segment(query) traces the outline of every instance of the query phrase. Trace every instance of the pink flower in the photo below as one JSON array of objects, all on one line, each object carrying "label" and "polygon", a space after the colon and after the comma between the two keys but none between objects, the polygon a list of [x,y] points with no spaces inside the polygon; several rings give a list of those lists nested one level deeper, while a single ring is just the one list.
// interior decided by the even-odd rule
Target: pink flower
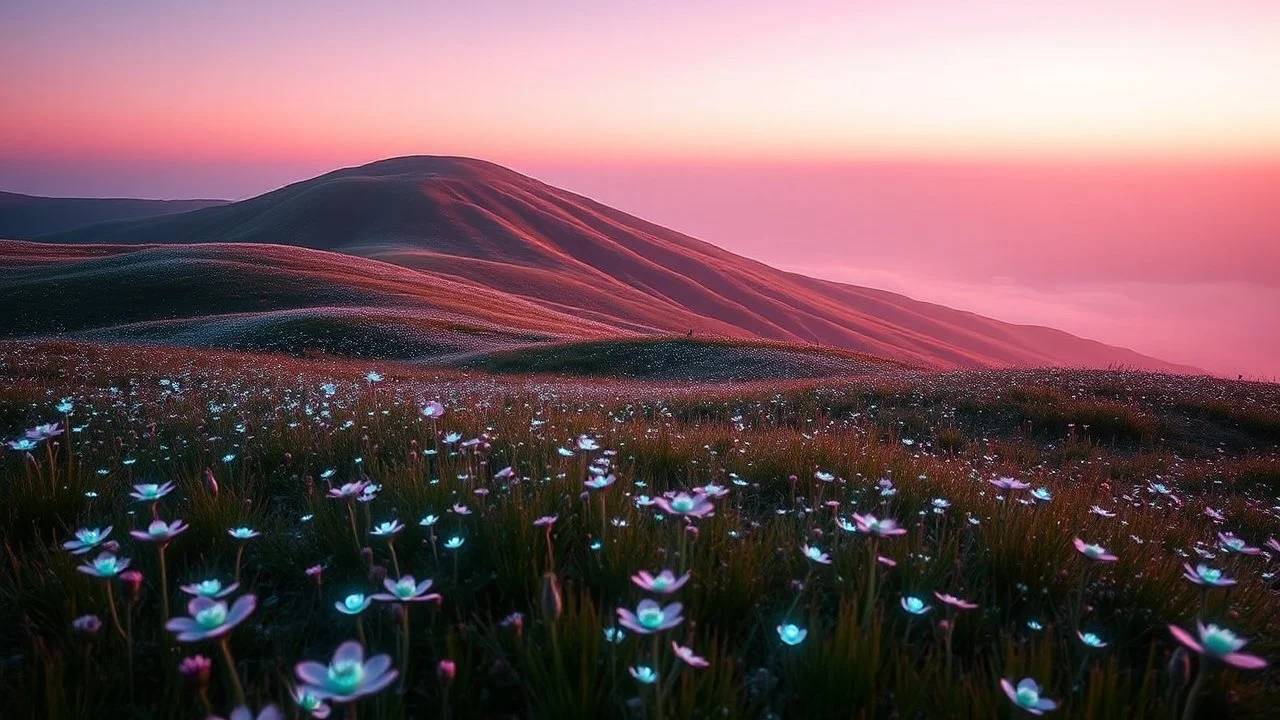
[{"label": "pink flower", "polygon": [[704,668],[709,666],[709,661],[695,654],[691,648],[679,645],[676,641],[672,641],[671,645],[674,653],[684,662],[692,667],[699,668]]},{"label": "pink flower", "polygon": [[1268,662],[1257,656],[1238,652],[1247,642],[1239,638],[1231,631],[1212,624],[1206,626],[1197,621],[1198,639],[1177,625],[1169,625],[1169,630],[1176,640],[1188,648],[1207,657],[1219,660],[1239,669],[1258,669],[1266,666]]},{"label": "pink flower", "polygon": [[972,603],[949,594],[935,592],[935,597],[940,601],[957,609],[966,610],[974,609],[978,607],[977,603]]},{"label": "pink flower", "polygon": [[642,570],[631,577],[632,582],[643,590],[661,594],[670,594],[680,589],[690,579],[690,573],[686,573],[678,578],[669,570],[663,570],[656,575],[652,575],[646,571]]},{"label": "pink flower", "polygon": [[1073,539],[1073,543],[1078,551],[1085,557],[1090,560],[1101,562],[1115,562],[1119,557],[1109,553],[1102,546],[1087,544],[1078,537]]}]

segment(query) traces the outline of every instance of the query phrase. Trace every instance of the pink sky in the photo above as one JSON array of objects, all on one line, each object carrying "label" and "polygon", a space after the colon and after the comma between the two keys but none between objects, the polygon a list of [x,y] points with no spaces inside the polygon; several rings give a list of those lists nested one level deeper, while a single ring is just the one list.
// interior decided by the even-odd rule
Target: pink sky
[{"label": "pink sky", "polygon": [[1275,308],[1279,269],[1275,170],[1280,165],[1280,4],[1271,0],[869,1],[599,3],[576,0],[538,2],[219,2],[205,5],[138,0],[105,3],[17,0],[0,5],[0,189],[48,194],[242,197],[332,168],[399,154],[460,154],[495,160],[754,257],[815,274],[879,286],[1013,320],[1043,323],[1226,373],[1279,374]]}]

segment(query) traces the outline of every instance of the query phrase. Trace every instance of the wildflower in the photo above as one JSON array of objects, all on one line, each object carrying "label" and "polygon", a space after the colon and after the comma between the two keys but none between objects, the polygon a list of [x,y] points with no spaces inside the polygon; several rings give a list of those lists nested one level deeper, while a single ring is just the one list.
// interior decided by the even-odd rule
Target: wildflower
[{"label": "wildflower", "polygon": [[312,694],[305,687],[297,686],[290,691],[296,705],[312,717],[321,720],[330,716],[331,712],[331,708],[321,699]]},{"label": "wildflower", "polygon": [[39,443],[30,439],[24,438],[20,438],[15,440],[7,441],[7,445],[13,450],[19,452],[28,452],[37,448]]},{"label": "wildflower", "polygon": [[704,668],[709,666],[709,661],[697,655],[691,648],[679,645],[676,641],[672,641],[671,646],[674,653],[685,663],[692,667],[699,668]]},{"label": "wildflower", "polygon": [[652,667],[646,666],[629,666],[628,670],[632,677],[636,679],[640,683],[648,685],[656,683],[658,679],[658,675]]},{"label": "wildflower", "polygon": [[74,631],[80,634],[92,637],[97,635],[102,627],[102,623],[99,617],[91,614],[87,614],[76,618],[72,622],[72,627]]},{"label": "wildflower", "polygon": [[208,686],[212,670],[212,662],[208,657],[199,654],[186,657],[179,663],[178,669],[181,677],[194,687],[198,689],[202,689]]},{"label": "wildflower", "polygon": [[618,608],[617,613],[620,625],[639,634],[650,634],[678,626],[683,620],[681,613],[683,607],[682,603],[677,602],[669,605],[664,608],[654,601],[649,599],[644,599],[639,602],[634,613],[625,608]]},{"label": "wildflower", "polygon": [[782,642],[789,646],[795,646],[803,642],[807,635],[807,630],[800,628],[794,624],[788,623],[777,626],[776,630]]},{"label": "wildflower", "polygon": [[1197,621],[1197,629],[1198,639],[1177,625],[1169,625],[1169,630],[1177,641],[1188,648],[1202,655],[1225,663],[1239,669],[1258,669],[1266,666],[1267,662],[1263,658],[1238,651],[1248,643],[1230,630],[1211,624],[1206,626]]},{"label": "wildflower", "polygon": [[257,596],[246,594],[237,599],[229,610],[226,602],[205,597],[195,597],[187,605],[190,617],[175,617],[166,622],[165,627],[177,635],[178,642],[192,642],[222,636],[248,617],[256,607]]},{"label": "wildflower", "polygon": [[162,484],[149,483],[145,484],[137,484],[133,486],[134,490],[129,494],[140,502],[155,502],[167,495],[175,488],[173,482],[166,482]]},{"label": "wildflower", "polygon": [[683,576],[677,578],[671,570],[662,570],[656,576],[642,570],[631,577],[633,583],[645,591],[663,594],[670,594],[680,589],[690,579],[690,573],[686,572]]},{"label": "wildflower", "polygon": [[906,533],[905,529],[897,527],[896,521],[889,519],[878,520],[875,516],[869,514],[864,516],[856,513],[852,515],[858,531],[878,537],[887,537],[901,535]]},{"label": "wildflower", "polygon": [[74,401],[70,398],[63,398],[55,407],[56,411],[63,414],[71,414],[74,409]]},{"label": "wildflower", "polygon": [[442,600],[438,593],[427,593],[434,582],[429,578],[418,583],[412,575],[405,575],[397,581],[393,581],[389,578],[384,579],[383,583],[388,592],[373,595],[371,599],[387,602],[413,602],[436,601]]},{"label": "wildflower", "polygon": [[1030,678],[1024,678],[1015,686],[1009,681],[1001,678],[1000,685],[1011,701],[1019,708],[1035,715],[1040,715],[1045,712],[1054,710],[1058,706],[1055,701],[1047,699],[1041,697],[1041,689],[1037,682]]},{"label": "wildflower", "polygon": [[346,483],[337,488],[330,488],[328,492],[328,497],[332,499],[345,499],[349,500],[362,495],[369,484],[369,481],[359,481],[351,483]]},{"label": "wildflower", "polygon": [[228,535],[234,539],[241,540],[248,540],[260,536],[259,532],[251,528],[242,526],[242,527],[233,528],[228,530]]},{"label": "wildflower", "polygon": [[1222,571],[1199,563],[1194,569],[1189,563],[1184,563],[1184,572],[1183,577],[1194,584],[1211,587],[1224,587],[1235,585],[1236,581],[1228,578],[1223,575]]},{"label": "wildflower", "polygon": [[1048,502],[1053,498],[1050,492],[1047,488],[1041,487],[1034,490],[1029,494],[1036,500],[1040,502]]},{"label": "wildflower", "polygon": [[374,598],[368,597],[361,593],[348,594],[342,601],[335,602],[335,607],[341,612],[348,615],[358,615],[372,605]]},{"label": "wildflower", "polygon": [[615,644],[620,643],[625,637],[625,632],[621,629],[615,626],[611,626],[603,629],[603,634],[606,641]]},{"label": "wildflower", "polygon": [[365,376],[365,380],[371,383],[379,382],[383,380],[384,376],[374,370],[370,370]]},{"label": "wildflower", "polygon": [[829,483],[835,480],[835,475],[832,473],[824,471],[815,471],[814,478],[822,482]]},{"label": "wildflower", "polygon": [[1260,553],[1260,548],[1249,546],[1244,540],[1237,537],[1232,533],[1218,533],[1218,537],[1224,550],[1235,553],[1251,555],[1255,555]]},{"label": "wildflower", "polygon": [[553,515],[543,516],[536,519],[533,523],[535,527],[544,527],[548,528],[554,524],[557,520],[559,516]]},{"label": "wildflower", "polygon": [[934,498],[931,502],[933,512],[941,514],[947,508],[952,504],[947,500],[943,498]]},{"label": "wildflower", "polygon": [[1107,552],[1106,549],[1098,545],[1087,544],[1077,537],[1073,541],[1076,548],[1084,557],[1090,560],[1101,562],[1111,562],[1116,561],[1118,557]]},{"label": "wildflower", "polygon": [[320,700],[332,700],[345,703],[379,692],[392,683],[398,676],[398,672],[390,667],[391,659],[389,655],[381,654],[365,660],[363,647],[358,641],[347,641],[337,648],[328,666],[315,662],[302,662],[296,666],[295,671],[305,690]]},{"label": "wildflower", "polygon": [[681,492],[670,498],[664,497],[655,498],[655,503],[665,512],[670,514],[701,518],[712,512],[714,508],[713,504],[703,495],[691,495]]},{"label": "wildflower", "polygon": [[952,595],[935,592],[934,594],[937,599],[945,604],[960,610],[968,610],[978,608],[977,604],[964,600]]},{"label": "wildflower", "polygon": [[591,489],[598,490],[602,490],[608,487],[614,483],[616,479],[614,475],[609,475],[605,476],[598,476],[590,479],[584,482],[585,486]]},{"label": "wildflower", "polygon": [[593,451],[599,448],[599,444],[596,440],[585,435],[580,435],[576,441],[576,445],[579,450],[586,451]]},{"label": "wildflower", "polygon": [[444,412],[444,407],[439,401],[429,401],[422,407],[421,412],[424,417],[434,420],[443,416]]},{"label": "wildflower", "polygon": [[240,586],[237,582],[224,587],[220,581],[216,579],[207,579],[196,583],[180,586],[180,589],[187,594],[197,597],[204,597],[212,599],[219,599],[227,596],[233,593]]},{"label": "wildflower", "polygon": [[1109,644],[1094,632],[1083,632],[1077,631],[1077,635],[1081,642],[1087,646],[1092,648],[1099,649],[1107,646]]},{"label": "wildflower", "polygon": [[451,536],[444,544],[445,549],[454,550],[459,548],[464,544],[465,540],[459,536]]},{"label": "wildflower", "polygon": [[438,521],[439,517],[433,514],[428,514],[419,521],[419,525],[423,527],[430,527],[435,525]]},{"label": "wildflower", "polygon": [[130,532],[131,536],[139,540],[152,542],[167,543],[189,527],[180,520],[175,520],[171,524],[159,519],[155,519],[149,525],[146,531],[135,530]]},{"label": "wildflower", "polygon": [[463,516],[471,514],[470,510],[466,505],[459,503],[455,503],[452,507],[452,512],[460,516]]},{"label": "wildflower", "polygon": [[828,554],[824,553],[817,546],[810,546],[806,544],[802,548],[802,552],[807,559],[813,562],[825,565],[831,564],[831,560]]},{"label": "wildflower", "polygon": [[104,529],[91,528],[87,529],[78,529],[75,534],[75,539],[67,541],[62,546],[74,555],[84,554],[104,541],[110,534],[113,528],[109,526]]},{"label": "wildflower", "polygon": [[139,600],[143,578],[142,573],[136,570],[127,570],[119,574],[119,577],[126,600],[131,604],[135,603]]},{"label": "wildflower", "polygon": [[394,520],[389,522],[382,522],[375,526],[371,531],[372,535],[380,537],[388,537],[393,536],[404,529],[404,525],[398,520]]},{"label": "wildflower", "polygon": [[1031,630],[1037,632],[1041,631],[1044,627],[1042,623],[1034,619],[1031,619],[1026,622],[1026,626]]},{"label": "wildflower", "polygon": [[927,613],[932,609],[932,605],[927,605],[924,601],[915,596],[903,596],[900,601],[901,606],[903,610],[912,615],[923,615]]},{"label": "wildflower", "polygon": [[1004,491],[1015,491],[1024,490],[1030,487],[1030,484],[1022,482],[1016,479],[1009,477],[1002,477],[988,481],[998,489]]},{"label": "wildflower", "polygon": [[1090,510],[1094,514],[1107,518],[1111,518],[1115,517],[1115,513],[1107,510],[1097,505],[1093,505]]},{"label": "wildflower", "polygon": [[441,683],[447,685],[452,683],[456,675],[456,666],[454,662],[448,659],[441,659],[437,665],[437,676]]},{"label": "wildflower", "polygon": [[63,434],[64,432],[59,423],[52,423],[39,425],[27,430],[25,433],[26,438],[38,442],[56,437]]},{"label": "wildflower", "polygon": [[129,567],[130,559],[120,558],[109,552],[102,552],[91,563],[78,566],[78,570],[85,574],[108,579],[116,576]]}]

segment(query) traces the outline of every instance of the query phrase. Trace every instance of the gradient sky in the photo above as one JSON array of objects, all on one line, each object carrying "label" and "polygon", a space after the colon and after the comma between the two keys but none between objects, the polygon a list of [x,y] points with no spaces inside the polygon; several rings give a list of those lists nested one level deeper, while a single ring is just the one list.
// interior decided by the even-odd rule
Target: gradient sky
[{"label": "gradient sky", "polygon": [[1018,321],[1041,322],[1217,370],[1280,375],[1276,321],[1258,307],[1276,307],[1280,269],[1276,173],[1280,160],[1280,3],[1271,0],[1076,0],[1070,3],[997,0],[764,1],[538,2],[242,2],[7,0],[0,11],[0,189],[55,195],[239,198],[337,167],[399,154],[466,154],[501,162],[748,255],[817,274],[884,287]]}]

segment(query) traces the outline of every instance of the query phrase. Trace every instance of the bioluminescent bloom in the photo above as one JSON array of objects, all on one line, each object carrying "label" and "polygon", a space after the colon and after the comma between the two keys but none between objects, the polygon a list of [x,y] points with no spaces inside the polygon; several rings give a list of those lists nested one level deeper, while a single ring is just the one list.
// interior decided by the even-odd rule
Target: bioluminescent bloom
[{"label": "bioluminescent bloom", "polygon": [[433,514],[428,514],[419,521],[419,525],[423,527],[430,527],[435,525],[438,521],[439,517]]},{"label": "bioluminescent bloom", "polygon": [[1045,712],[1054,710],[1058,707],[1055,701],[1041,697],[1041,688],[1033,678],[1023,678],[1015,687],[1009,680],[1001,679],[1000,684],[1002,688],[1011,701],[1020,709],[1035,715],[1041,715]]},{"label": "bioluminescent bloom", "polygon": [[373,595],[371,599],[387,602],[413,602],[438,601],[442,598],[439,594],[427,592],[434,583],[431,579],[422,580],[419,584],[412,575],[405,575],[396,582],[387,577],[383,581],[384,586],[388,592]]},{"label": "bioluminescent bloom", "polygon": [[1010,477],[1001,477],[988,481],[998,489],[1004,491],[1018,491],[1028,489],[1031,485]]},{"label": "bioluminescent bloom", "polygon": [[1199,564],[1194,568],[1188,563],[1184,563],[1184,578],[1195,584],[1208,587],[1228,587],[1236,584],[1235,580],[1226,577],[1221,570],[1213,568],[1203,564]]},{"label": "bioluminescent bloom", "polygon": [[605,476],[598,476],[585,481],[584,484],[588,489],[601,490],[607,488],[615,482],[616,478],[614,475],[609,475]]},{"label": "bioluminescent bloom", "polygon": [[196,597],[204,597],[212,599],[221,599],[233,593],[240,586],[237,582],[224,587],[220,581],[216,579],[206,579],[196,583],[179,586],[183,592]]},{"label": "bioluminescent bloom", "polygon": [[187,529],[188,525],[180,520],[175,520],[171,524],[159,519],[154,519],[145,531],[137,530],[130,531],[131,536],[141,541],[166,543]]},{"label": "bioluminescent bloom", "polygon": [[1275,552],[1280,553],[1280,541],[1273,537],[1270,537],[1265,544],[1267,548]]},{"label": "bioluminescent bloom", "polygon": [[1031,630],[1037,632],[1041,631],[1044,627],[1042,623],[1034,619],[1031,619],[1026,622],[1026,626]]},{"label": "bioluminescent bloom", "polygon": [[63,398],[59,403],[55,405],[55,410],[60,413],[65,414],[71,414],[74,409],[74,403],[71,398]]},{"label": "bioluminescent bloom", "polygon": [[372,370],[365,375],[365,380],[371,383],[379,382],[383,380],[385,377],[376,371]]},{"label": "bioluminescent bloom", "polygon": [[445,549],[455,550],[461,547],[465,542],[464,538],[457,536],[449,537],[444,544]]},{"label": "bioluminescent bloom", "polygon": [[444,434],[441,441],[447,445],[451,445],[458,442],[462,439],[462,434],[455,431],[451,431]]},{"label": "bioluminescent bloom", "polygon": [[362,495],[369,484],[369,481],[356,481],[358,482],[345,483],[335,489],[331,487],[328,491],[328,497],[332,499],[343,499],[350,500]]},{"label": "bioluminescent bloom", "polygon": [[550,528],[557,520],[559,516],[553,515],[543,516],[536,519],[533,524],[536,527],[541,527]]},{"label": "bioluminescent bloom", "polygon": [[838,527],[848,533],[856,533],[858,527],[844,518],[837,518],[836,522]]},{"label": "bioluminescent bloom", "polygon": [[615,626],[611,626],[603,629],[603,634],[606,641],[615,644],[620,643],[625,637],[625,633],[622,629]]},{"label": "bioluminescent bloom", "polygon": [[792,623],[788,623],[777,626],[776,630],[782,642],[789,646],[795,646],[803,642],[807,635],[807,630],[803,629]]},{"label": "bioluminescent bloom", "polygon": [[597,539],[592,541],[589,546],[590,549],[594,551],[599,551],[603,546],[603,542]]},{"label": "bioluminescent bloom", "polygon": [[392,521],[385,521],[378,524],[369,532],[373,535],[380,537],[391,537],[403,530],[405,526],[397,519]]},{"label": "bioluminescent bloom", "polygon": [[1115,562],[1119,557],[1109,553],[1101,546],[1086,543],[1077,537],[1073,539],[1073,543],[1076,549],[1087,559],[1100,562]]},{"label": "bioluminescent bloom", "polygon": [[1211,507],[1205,507],[1204,512],[1205,515],[1216,522],[1221,522],[1225,521],[1225,516],[1219,511]]},{"label": "bioluminescent bloom", "polygon": [[934,513],[943,513],[951,504],[949,501],[943,498],[934,498],[931,502]]},{"label": "bioluminescent bloom", "polygon": [[1102,517],[1111,518],[1115,517],[1115,513],[1107,510],[1097,505],[1093,505],[1089,511]]},{"label": "bioluminescent bloom", "polygon": [[1053,498],[1050,492],[1047,488],[1041,487],[1031,491],[1031,496],[1036,500],[1040,502],[1048,502]]},{"label": "bioluminescent bloom", "polygon": [[166,482],[162,484],[149,483],[133,485],[134,490],[129,494],[135,499],[142,502],[155,502],[162,498],[171,492],[174,488],[173,482]]},{"label": "bioluminescent bloom", "polygon": [[176,634],[178,642],[193,642],[222,636],[247,618],[255,610],[257,598],[251,594],[246,594],[237,599],[229,608],[225,601],[204,597],[194,597],[187,606],[190,617],[176,617],[166,621],[165,628]]},{"label": "bioluminescent bloom", "polygon": [[821,551],[818,547],[805,544],[801,549],[804,556],[810,561],[828,566],[832,562],[829,555]]},{"label": "bioluminescent bloom", "polygon": [[1220,541],[1222,548],[1228,552],[1251,555],[1255,555],[1261,552],[1260,548],[1250,546],[1242,539],[1235,536],[1234,533],[1218,533],[1218,537]]},{"label": "bioluminescent bloom", "polygon": [[1202,655],[1225,663],[1239,669],[1258,669],[1266,666],[1267,662],[1262,658],[1254,655],[1238,652],[1248,643],[1233,632],[1213,624],[1204,625],[1197,621],[1197,638],[1176,625],[1169,625],[1169,630],[1177,641],[1188,648]]},{"label": "bioluminescent bloom", "polygon": [[577,438],[576,445],[579,450],[588,451],[593,451],[599,448],[598,442],[594,439],[586,435],[582,435]]},{"label": "bioluminescent bloom", "polygon": [[969,610],[977,608],[978,605],[949,594],[935,592],[933,593],[937,599],[947,605],[962,610]]},{"label": "bioluminescent bloom", "polygon": [[452,512],[460,516],[463,516],[471,514],[469,507],[464,504],[459,503],[455,503],[451,509]]},{"label": "bioluminescent bloom", "polygon": [[676,641],[672,641],[671,646],[673,651],[679,659],[689,666],[696,668],[706,668],[711,664],[704,658],[699,656],[689,647],[679,645]]},{"label": "bioluminescent bloom", "polygon": [[97,615],[88,614],[75,618],[72,622],[72,629],[78,633],[92,636],[97,634],[101,629],[102,625],[101,619]]},{"label": "bioluminescent bloom", "polygon": [[666,630],[678,626],[683,620],[681,613],[683,607],[682,603],[676,602],[663,607],[653,600],[643,599],[638,603],[635,613],[625,608],[617,608],[617,613],[620,625],[632,631],[641,634],[650,634]]},{"label": "bioluminescent bloom", "polygon": [[329,717],[332,709],[321,699],[315,696],[304,687],[296,685],[291,691],[292,698],[297,706],[312,717],[321,720]]},{"label": "bioluminescent bloom", "polygon": [[380,692],[392,683],[398,676],[398,671],[392,668],[390,655],[380,654],[365,660],[363,647],[358,641],[346,641],[337,648],[328,666],[315,662],[301,662],[296,666],[295,671],[306,692],[319,699],[345,703]]},{"label": "bioluminescent bloom", "polygon": [[721,498],[727,495],[730,490],[713,482],[701,487],[695,489],[697,492],[709,498]]},{"label": "bioluminescent bloom", "polygon": [[372,605],[374,598],[365,595],[361,593],[348,594],[342,601],[335,602],[335,607],[341,612],[348,615],[357,615],[361,613]]},{"label": "bioluminescent bloom", "polygon": [[10,449],[19,452],[28,452],[34,450],[39,446],[39,442],[26,438],[21,438],[5,442]]},{"label": "bioluminescent bloom", "polygon": [[241,540],[247,540],[260,536],[260,532],[248,527],[243,526],[239,527],[228,529],[228,535],[234,539]]},{"label": "bioluminescent bloom", "polygon": [[1091,632],[1083,632],[1077,631],[1077,636],[1083,644],[1089,647],[1098,649],[1106,647],[1108,643],[1095,633]]},{"label": "bioluminescent bloom", "polygon": [[832,473],[824,471],[815,471],[814,478],[822,482],[829,483],[835,480],[836,476]]},{"label": "bioluminescent bloom", "polygon": [[899,602],[904,611],[912,615],[923,615],[931,611],[932,606],[927,604],[921,599],[915,596],[903,596]]},{"label": "bioluminescent bloom", "polygon": [[63,434],[64,432],[59,423],[52,423],[38,425],[26,431],[24,436],[28,439],[38,442],[56,437]]},{"label": "bioluminescent bloom", "polygon": [[859,532],[879,537],[891,537],[905,534],[906,530],[897,526],[896,520],[888,519],[878,519],[872,514],[860,515],[854,512],[853,519]]},{"label": "bioluminescent bloom", "polygon": [[111,552],[102,552],[90,563],[78,566],[79,571],[85,574],[108,579],[117,576],[129,567],[130,560],[126,558],[119,558]]},{"label": "bioluminescent bloom", "polygon": [[691,576],[688,572],[677,578],[672,571],[664,569],[654,576],[643,570],[639,571],[631,577],[632,582],[643,590],[661,594],[670,594],[682,588]]},{"label": "bioluminescent bloom", "polygon": [[113,528],[109,526],[104,529],[93,528],[79,529],[75,532],[75,539],[64,542],[62,547],[74,555],[84,554],[104,541],[110,534]]},{"label": "bioluminescent bloom", "polygon": [[423,416],[429,419],[438,419],[443,416],[445,411],[443,405],[437,401],[429,401],[422,407],[421,412]]},{"label": "bioluminescent bloom", "polygon": [[657,682],[658,676],[655,670],[650,666],[629,666],[628,671],[632,677],[642,684],[650,685]]},{"label": "bioluminescent bloom", "polygon": [[[241,706],[234,709],[227,720],[284,720],[284,717],[276,706],[269,704],[255,715],[252,710],[245,706]],[[224,720],[216,716],[212,716],[207,720]]]},{"label": "bioluminescent bloom", "polygon": [[709,514],[714,510],[714,506],[707,497],[699,494],[691,495],[683,491],[670,497],[657,497],[654,501],[663,511],[670,514],[701,518]]}]

